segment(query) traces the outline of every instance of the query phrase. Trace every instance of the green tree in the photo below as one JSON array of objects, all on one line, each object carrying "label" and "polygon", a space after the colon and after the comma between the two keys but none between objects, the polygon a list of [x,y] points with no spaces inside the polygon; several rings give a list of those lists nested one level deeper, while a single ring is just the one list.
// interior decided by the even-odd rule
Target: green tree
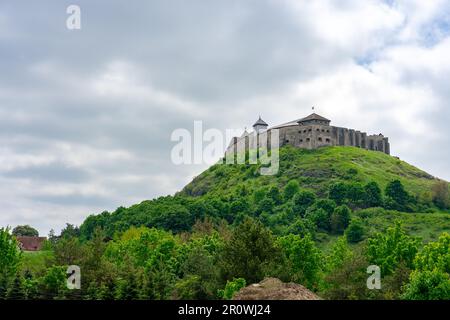
[{"label": "green tree", "polygon": [[294,195],[293,200],[294,207],[293,205],[294,212],[298,214],[303,217],[305,214],[307,209],[314,203],[316,199],[316,195],[312,192],[307,190],[302,190]]},{"label": "green tree", "polygon": [[331,231],[335,233],[343,233],[344,231],[348,226],[350,222],[351,217],[350,216],[351,211],[347,206],[343,205],[336,208],[333,212],[331,216]]},{"label": "green tree", "polygon": [[286,185],[284,189],[284,200],[287,201],[293,198],[295,194],[296,194],[299,192],[300,188],[299,184],[297,180],[290,180]]},{"label": "green tree", "polygon": [[0,299],[5,298],[7,294],[7,290],[11,282],[14,278],[17,273],[19,265],[21,261],[22,255],[15,237],[11,235],[8,228],[0,228]]},{"label": "green tree", "polygon": [[7,299],[12,300],[24,300],[27,298],[26,295],[26,289],[25,289],[23,276],[18,272],[15,277],[9,290],[7,295]]},{"label": "green tree", "polygon": [[365,198],[364,203],[366,207],[377,207],[382,206],[382,194],[381,190],[379,186],[376,182],[372,181],[373,182],[370,182],[364,186],[364,192]]},{"label": "green tree", "polygon": [[405,293],[403,294],[402,298],[408,300],[450,300],[450,281],[449,274],[436,269],[432,270],[420,271],[417,270],[413,271],[410,276],[410,283],[406,285]]},{"label": "green tree", "polygon": [[273,201],[275,205],[280,205],[282,202],[282,196],[278,187],[276,186],[272,186],[269,190],[268,195],[272,201]]},{"label": "green tree", "polygon": [[329,231],[330,229],[330,214],[325,210],[321,208],[314,207],[310,207],[307,211],[305,217],[305,219],[310,221],[318,228],[325,231]]},{"label": "green tree", "polygon": [[15,236],[23,236],[38,237],[39,235],[38,231],[32,227],[28,225],[20,225],[22,226],[17,226],[13,229],[12,234]]},{"label": "green tree", "polygon": [[450,236],[447,232],[440,236],[438,241],[428,243],[416,256],[414,262],[415,269],[410,276],[410,283],[406,285],[403,298],[411,300],[434,300],[441,299],[446,300],[450,299]]},{"label": "green tree", "polygon": [[303,238],[297,235],[288,235],[278,239],[278,243],[282,249],[283,255],[291,278],[290,280],[304,285],[309,288],[315,288],[317,285],[322,264],[322,256],[320,251],[316,246],[310,235],[307,235]]},{"label": "green tree", "polygon": [[80,235],[80,229],[72,224],[66,223],[66,227],[61,230],[60,237],[63,238],[70,238],[79,237]]},{"label": "green tree", "polygon": [[342,267],[345,262],[353,257],[353,254],[348,244],[347,238],[343,236],[344,237],[339,237],[337,241],[335,242],[331,248],[330,253],[327,257],[327,268],[329,271],[333,271]]},{"label": "green tree", "polygon": [[352,219],[348,227],[345,231],[345,234],[349,243],[357,243],[363,240],[364,239],[365,231],[364,225],[360,219]]},{"label": "green tree", "polygon": [[348,188],[346,184],[342,182],[339,182],[332,184],[329,189],[329,198],[336,202],[336,204],[340,205],[344,204],[346,199],[347,199],[347,190]]},{"label": "green tree", "polygon": [[389,183],[386,187],[385,192],[386,198],[387,196],[386,203],[386,208],[401,211],[410,211],[410,205],[413,200],[412,198],[404,188],[403,184],[398,180],[394,180]]},{"label": "green tree", "polygon": [[266,276],[270,269],[280,256],[280,250],[276,245],[272,233],[262,225],[262,223],[251,218],[247,217],[233,232],[230,240],[225,243],[221,260],[223,279],[228,280],[234,278],[242,278],[246,279],[251,283],[259,282]]},{"label": "green tree", "polygon": [[395,226],[388,228],[385,232],[376,234],[372,237],[368,239],[367,254],[369,261],[380,267],[383,275],[389,275],[395,270],[400,263],[404,263],[409,268],[413,268],[413,261],[420,245],[420,240],[416,238],[408,236],[404,230],[403,230],[400,222],[396,221]]},{"label": "green tree", "polygon": [[219,298],[227,300],[231,300],[236,293],[246,286],[246,280],[242,278],[236,278],[231,281],[227,281],[226,285],[224,289],[218,290],[218,294],[217,294]]},{"label": "green tree", "polygon": [[46,270],[46,274],[44,276],[41,280],[40,287],[41,287],[40,291],[43,299],[49,300],[54,299],[64,299],[68,289],[67,290],[66,277],[67,277],[66,272],[66,267],[62,266],[51,266]]}]

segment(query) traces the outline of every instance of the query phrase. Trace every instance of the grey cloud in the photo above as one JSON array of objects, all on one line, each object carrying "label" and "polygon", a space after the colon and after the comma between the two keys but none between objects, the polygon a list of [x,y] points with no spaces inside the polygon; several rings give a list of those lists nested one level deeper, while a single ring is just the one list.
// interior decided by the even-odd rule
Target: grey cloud
[{"label": "grey cloud", "polygon": [[[73,1],[13,1],[0,3],[1,25],[7,28],[7,37],[0,33],[0,154],[28,157],[53,156],[56,160],[48,165],[30,165],[7,172],[1,170],[1,181],[13,186],[8,192],[0,188],[0,198],[9,209],[10,214],[0,214],[0,224],[35,223],[44,233],[53,227],[57,229],[65,221],[79,224],[88,214],[175,192],[207,166],[175,166],[170,163],[171,133],[176,128],[192,129],[193,120],[203,120],[205,129],[211,127],[222,129],[250,125],[259,112],[272,124],[302,116],[316,101],[294,98],[298,83],[308,83],[335,72],[356,61],[369,66],[382,58],[383,45],[392,45],[394,34],[375,34],[377,41],[376,51],[360,57],[361,51],[331,43],[321,37],[317,25],[330,23],[322,18],[308,16],[308,11],[294,11],[288,1],[251,0],[211,1],[98,1],[78,0],[82,13],[82,30],[70,31],[65,28],[66,8]],[[441,102],[441,113],[427,116],[426,121],[442,131],[446,130],[450,117],[448,105],[447,75],[436,75],[426,69],[403,73],[405,85],[414,84],[421,78],[423,86],[430,85]],[[426,156],[419,157],[416,152],[405,152],[401,157],[413,159],[437,175],[447,177],[450,142],[442,137],[439,148],[428,146]],[[117,62],[132,66],[126,71],[131,89],[129,94],[117,94],[122,82],[103,95],[96,92],[92,83],[111,72],[110,67]],[[52,192],[32,193],[35,189],[47,183],[73,187],[70,195],[56,195]],[[387,120],[383,129],[397,141],[408,139],[396,122]],[[355,1],[331,2],[329,8],[352,11]],[[91,190],[97,187],[105,192],[88,196],[78,190],[85,188]],[[77,153],[81,149],[95,159],[82,159]],[[114,152],[123,152],[126,156],[114,156]],[[74,148],[65,152],[61,145]],[[30,185],[22,184],[23,179],[29,179]],[[346,106],[337,106],[343,113]]]}]

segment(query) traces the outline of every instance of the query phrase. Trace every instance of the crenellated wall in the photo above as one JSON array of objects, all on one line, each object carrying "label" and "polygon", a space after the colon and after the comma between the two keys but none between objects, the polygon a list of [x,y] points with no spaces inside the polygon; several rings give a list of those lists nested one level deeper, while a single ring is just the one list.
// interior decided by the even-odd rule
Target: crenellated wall
[{"label": "crenellated wall", "polygon": [[[279,145],[282,146],[288,144],[299,148],[314,149],[327,146],[353,146],[369,150],[378,151],[390,154],[390,146],[388,138],[381,134],[377,135],[367,135],[367,133],[352,129],[332,126],[321,123],[287,125],[274,128],[279,130]],[[270,132],[274,129],[270,129],[265,131],[257,133],[252,133],[240,138],[234,138],[227,149],[226,154],[230,153],[232,150],[234,154],[247,150],[256,149],[258,147],[270,148]]]}]

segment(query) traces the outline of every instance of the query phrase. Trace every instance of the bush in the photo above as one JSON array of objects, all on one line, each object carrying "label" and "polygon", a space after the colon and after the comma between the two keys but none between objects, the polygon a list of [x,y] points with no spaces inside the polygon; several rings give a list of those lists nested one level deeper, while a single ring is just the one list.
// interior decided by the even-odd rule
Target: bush
[{"label": "bush", "polygon": [[388,275],[392,273],[400,263],[404,263],[406,267],[411,268],[413,267],[413,261],[419,248],[420,242],[418,238],[408,236],[401,226],[400,222],[397,221],[394,227],[389,228],[384,232],[375,234],[372,238],[368,239],[367,254],[369,261],[379,266],[383,275]]},{"label": "bush", "polygon": [[293,196],[293,201],[294,205],[293,208],[295,212],[296,213],[303,217],[305,214],[307,209],[312,205],[313,205],[316,199],[316,195],[312,192],[307,190],[303,190]]},{"label": "bush", "polygon": [[405,292],[402,297],[403,299],[412,300],[450,300],[450,281],[448,273],[445,273],[436,269],[431,271],[418,271],[416,270],[411,273],[410,279],[410,283],[406,285]]},{"label": "bush", "polygon": [[278,242],[282,249],[286,267],[289,270],[290,280],[304,285],[309,288],[313,288],[318,283],[319,273],[323,265],[322,256],[320,251],[316,246],[310,235],[307,235],[303,238],[297,235],[289,235],[284,237],[279,238]]},{"label": "bush", "polygon": [[365,233],[365,229],[361,220],[359,219],[352,219],[348,227],[345,231],[345,234],[349,243],[357,243],[363,240],[364,238]]},{"label": "bush", "polygon": [[408,212],[412,211],[412,205],[416,202],[414,198],[408,194],[401,182],[398,180],[394,180],[389,183],[386,187],[385,192],[386,197],[385,206],[388,210],[389,209],[400,211],[406,211]]},{"label": "bush", "polygon": [[246,280],[242,278],[234,278],[233,281],[227,281],[225,288],[222,290],[218,290],[218,297],[222,299],[228,300],[232,299],[235,293],[236,293],[246,286]]},{"label": "bush", "polygon": [[376,182],[371,182],[364,186],[365,199],[364,203],[366,207],[377,207],[382,206],[383,202],[382,201],[382,195],[381,190],[380,188]]},{"label": "bush", "polygon": [[277,261],[281,255],[279,248],[275,245],[275,240],[271,232],[263,226],[261,222],[248,217],[246,217],[243,222],[236,227],[232,235],[230,240],[225,243],[223,250],[223,254],[221,258],[221,267],[224,280],[235,278],[243,278],[252,283],[260,282]]},{"label": "bush", "polygon": [[286,185],[284,189],[284,200],[287,201],[293,198],[293,196],[299,192],[300,188],[299,184],[297,180],[290,180]]},{"label": "bush", "polygon": [[347,206],[343,205],[336,208],[332,213],[330,221],[331,231],[335,233],[342,233],[348,226],[350,222],[350,215],[351,211]]}]

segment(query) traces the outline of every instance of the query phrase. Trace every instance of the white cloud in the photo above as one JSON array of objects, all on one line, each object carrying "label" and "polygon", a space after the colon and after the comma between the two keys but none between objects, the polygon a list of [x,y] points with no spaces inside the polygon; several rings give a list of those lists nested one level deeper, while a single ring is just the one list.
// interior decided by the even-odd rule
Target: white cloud
[{"label": "white cloud", "polygon": [[271,126],[306,115],[313,105],[336,125],[347,126],[373,133],[382,132],[390,137],[393,153],[433,174],[449,180],[450,140],[446,134],[450,116],[448,84],[450,80],[449,1],[381,1],[371,0],[263,1],[181,1],[175,6],[162,2],[134,2],[125,6],[119,1],[110,1],[108,11],[100,10],[89,1],[80,0],[80,5],[89,18],[80,32],[67,32],[62,15],[66,11],[63,5],[45,2],[4,6],[0,14],[0,45],[2,49],[0,87],[0,204],[6,213],[0,214],[0,225],[27,223],[35,225],[45,234],[51,228],[61,228],[65,222],[79,223],[89,214],[178,191],[206,166],[175,166],[170,163],[170,133],[177,128],[192,128],[193,120],[204,120],[204,128],[241,128],[252,125],[259,113]]}]

